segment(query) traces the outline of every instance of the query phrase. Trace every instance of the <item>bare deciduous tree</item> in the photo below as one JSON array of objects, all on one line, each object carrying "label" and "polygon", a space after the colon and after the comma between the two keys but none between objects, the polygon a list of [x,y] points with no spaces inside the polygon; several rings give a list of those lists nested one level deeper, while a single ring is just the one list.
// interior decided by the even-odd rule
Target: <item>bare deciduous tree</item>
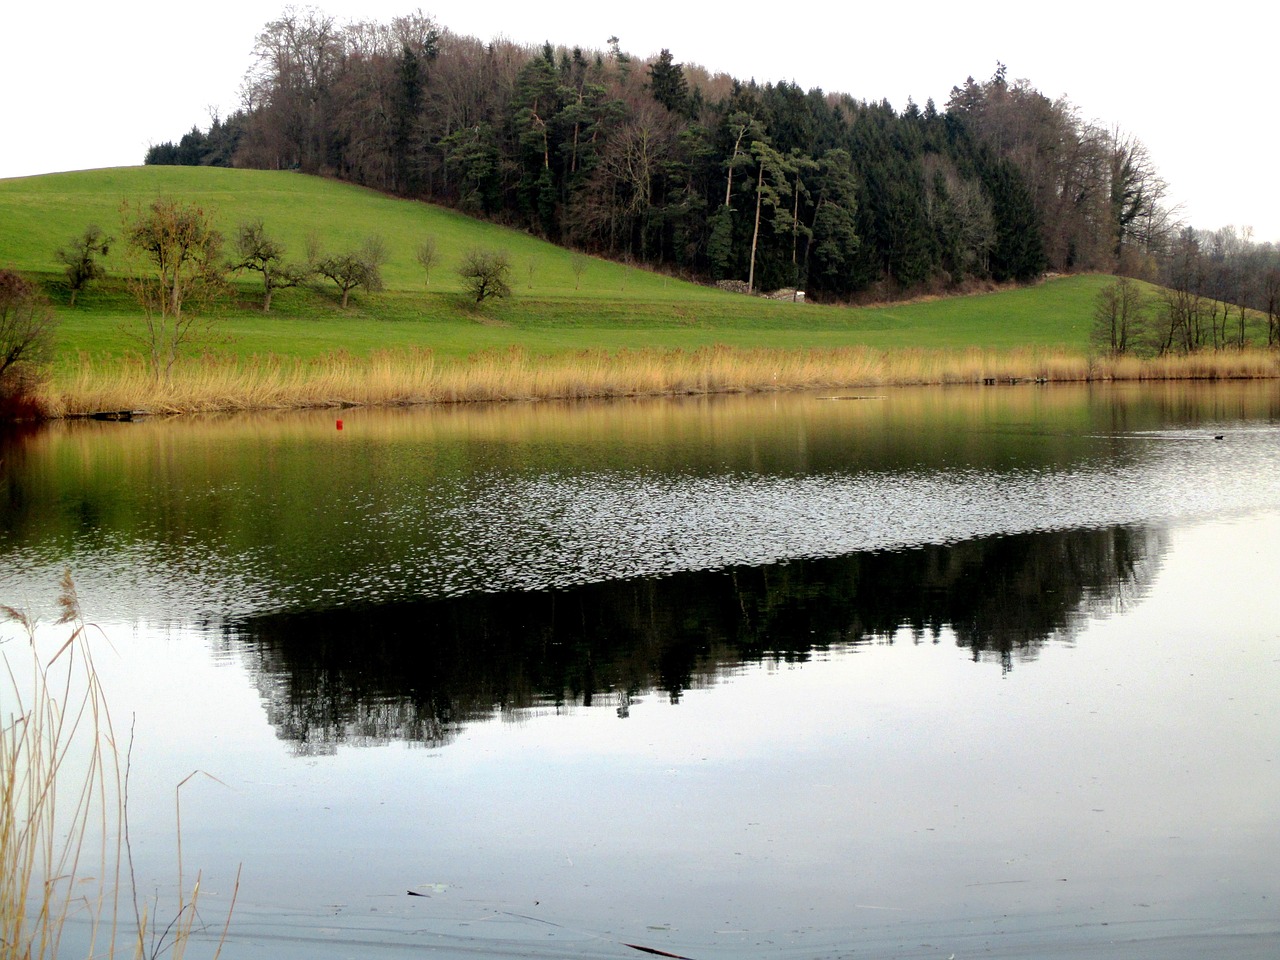
[{"label": "bare deciduous tree", "polygon": [[1263,296],[1263,304],[1267,322],[1267,338],[1268,346],[1275,346],[1280,344],[1280,264],[1267,269],[1262,278]]},{"label": "bare deciduous tree", "polygon": [[431,271],[440,263],[440,254],[437,243],[434,237],[425,237],[417,246],[415,256],[418,263],[424,271],[424,285],[429,287]]},{"label": "bare deciduous tree", "polygon": [[264,288],[263,311],[269,313],[274,290],[298,286],[306,281],[310,275],[309,267],[285,263],[285,247],[266,233],[262,219],[239,225],[235,243],[237,258],[228,265],[231,270],[237,272],[247,269],[261,273]]},{"label": "bare deciduous tree", "polygon": [[132,253],[129,284],[144,313],[141,329],[126,331],[143,346],[151,372],[156,379],[168,379],[182,347],[195,341],[207,330],[208,322],[200,322],[200,313],[224,290],[224,267],[220,260],[222,236],[213,226],[212,217],[201,207],[161,196],[145,206],[126,203],[122,209],[125,241]]},{"label": "bare deciduous tree", "polygon": [[1114,355],[1122,355],[1129,351],[1141,328],[1145,307],[1145,301],[1139,283],[1126,277],[1121,277],[1100,290],[1095,301],[1094,324],[1091,333],[1091,339],[1094,345]]},{"label": "bare deciduous tree", "polygon": [[575,278],[575,290],[579,290],[581,280],[589,265],[589,258],[584,254],[580,252],[576,252],[571,255],[570,262],[571,270]]},{"label": "bare deciduous tree", "polygon": [[511,267],[509,255],[504,251],[495,251],[476,248],[467,252],[463,257],[458,269],[464,287],[475,299],[476,303],[482,303],[485,299],[506,297],[511,295],[510,279]]},{"label": "bare deciduous tree", "polygon": [[108,255],[112,238],[105,235],[97,224],[89,224],[83,233],[55,252],[55,258],[64,265],[70,294],[69,306],[74,307],[78,293],[87,287],[88,283],[106,276],[106,271],[98,259]]},{"label": "bare deciduous tree", "polygon": [[34,284],[12,270],[0,269],[0,397],[23,391],[34,381],[39,366],[46,358],[51,345],[55,323],[52,311]]},{"label": "bare deciduous tree", "polygon": [[256,161],[266,167],[284,169],[296,167],[313,172],[323,165],[326,133],[332,107],[332,92],[342,55],[341,32],[334,18],[315,9],[287,7],[280,18],[267,24],[257,39],[254,52],[255,63],[245,80],[243,95],[248,113],[260,112],[269,123],[255,123],[249,147]]},{"label": "bare deciduous tree", "polygon": [[332,255],[323,254],[317,241],[313,238],[309,245],[309,265],[314,272],[333,281],[341,292],[341,307],[345,310],[348,306],[350,290],[361,287],[370,292],[377,292],[383,289],[381,270],[387,259],[385,244],[379,237],[368,237],[360,247]]}]

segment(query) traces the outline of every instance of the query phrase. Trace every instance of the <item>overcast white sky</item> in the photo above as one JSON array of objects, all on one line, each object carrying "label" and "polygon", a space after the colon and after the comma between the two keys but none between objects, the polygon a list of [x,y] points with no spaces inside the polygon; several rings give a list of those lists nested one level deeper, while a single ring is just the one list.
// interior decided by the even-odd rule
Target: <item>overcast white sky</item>
[{"label": "overcast white sky", "polygon": [[[785,81],[904,106],[908,97],[944,105],[950,90],[969,75],[986,80],[1002,60],[1011,78],[1026,78],[1051,99],[1065,94],[1086,118],[1120,127],[1144,141],[1189,222],[1200,228],[1253,226],[1256,240],[1280,241],[1280,192],[1273,185],[1280,135],[1272,94],[1276,86],[1277,7],[1231,0],[1204,5],[1086,0],[1058,5],[990,0],[984,4],[811,2],[806,4],[677,2],[654,0],[633,4],[441,0],[421,8],[455,33],[603,49],[614,34],[625,51],[643,57],[669,47],[676,58],[744,79]],[[195,123],[207,126],[209,106],[230,113],[258,31],[287,4],[231,0],[209,5],[138,0],[122,5],[17,1],[0,18],[0,178],[76,169],[139,164],[149,143],[178,138]],[[409,2],[332,0],[314,5],[341,21],[357,18],[385,21],[416,8]]]}]

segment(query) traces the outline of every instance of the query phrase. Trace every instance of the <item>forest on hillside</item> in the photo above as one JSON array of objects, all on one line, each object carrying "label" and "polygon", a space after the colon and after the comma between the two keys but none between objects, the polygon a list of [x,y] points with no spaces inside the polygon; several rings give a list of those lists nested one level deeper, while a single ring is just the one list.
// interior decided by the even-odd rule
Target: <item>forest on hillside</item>
[{"label": "forest on hillside", "polygon": [[302,170],[452,207],[530,231],[557,243],[706,280],[739,282],[752,291],[792,287],[829,301],[871,300],[959,289],[989,281],[1026,281],[1049,271],[1107,271],[1161,281],[1188,269],[1202,292],[1266,309],[1266,272],[1280,267],[1276,251],[1228,228],[1210,233],[1183,226],[1165,203],[1166,185],[1139,139],[1083,119],[1067,100],[1050,100],[1025,80],[1011,81],[1000,64],[988,81],[964,80],[942,106],[909,102],[904,109],[786,83],[745,82],[677,62],[668,49],[645,62],[624,53],[615,37],[603,51],[520,45],[456,35],[423,14],[343,25],[315,9],[290,9],[261,30],[236,113],[149,149],[145,162]]}]

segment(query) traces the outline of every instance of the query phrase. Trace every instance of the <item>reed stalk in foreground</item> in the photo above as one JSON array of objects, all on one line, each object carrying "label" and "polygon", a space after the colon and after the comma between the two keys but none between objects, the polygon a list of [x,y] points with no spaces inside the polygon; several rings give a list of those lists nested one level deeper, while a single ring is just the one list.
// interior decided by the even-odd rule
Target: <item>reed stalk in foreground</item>
[{"label": "reed stalk in foreground", "polygon": [[228,411],[358,405],[398,405],[451,402],[656,396],[901,385],[966,384],[1028,380],[1055,382],[1280,378],[1280,353],[1262,349],[1221,351],[1143,359],[1128,357],[1092,357],[1054,349],[880,350],[864,347],[805,350],[749,349],[711,347],[694,350],[595,350],[536,356],[519,349],[481,353],[460,361],[438,361],[429,350],[384,352],[360,359],[341,352],[314,360],[204,357],[179,367],[170,380],[158,383],[140,362],[82,363],[78,371],[48,385],[40,400],[52,416],[133,410],[166,413]]},{"label": "reed stalk in foreground", "polygon": [[[154,958],[165,952],[181,959],[193,935],[200,878],[188,895],[184,890],[179,860],[179,902],[173,919],[162,928],[138,904],[136,893],[124,898],[121,891],[133,891],[127,848],[127,774],[70,575],[62,581],[57,624],[70,632],[48,655],[30,614],[0,605],[0,617],[18,625],[21,636],[3,641],[0,703],[4,704],[0,733],[0,960],[55,960],[69,950],[92,957]],[[63,941],[69,922],[75,920],[78,934],[74,948]],[[214,955],[216,959],[226,934],[225,926]],[[132,910],[132,923],[125,919],[124,911]]]}]

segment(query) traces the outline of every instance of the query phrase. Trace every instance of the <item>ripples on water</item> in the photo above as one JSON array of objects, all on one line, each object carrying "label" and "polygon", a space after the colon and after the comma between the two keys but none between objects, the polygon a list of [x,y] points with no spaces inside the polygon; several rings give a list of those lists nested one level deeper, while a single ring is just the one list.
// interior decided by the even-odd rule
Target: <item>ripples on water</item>
[{"label": "ripples on water", "polygon": [[385,516],[408,542],[427,540],[427,527],[440,524],[450,535],[430,550],[412,550],[397,567],[371,572],[346,585],[349,595],[365,600],[521,589],[547,589],[600,581],[912,547],[1008,533],[1187,520],[1229,512],[1245,512],[1280,504],[1274,432],[1242,431],[1228,444],[1202,440],[1184,443],[1179,434],[1142,436],[1146,448],[1139,463],[1122,468],[1109,461],[1088,468],[1003,472],[972,470],[780,477],[742,474],[709,477],[603,473],[528,478],[497,475],[473,478],[464,490],[429,504],[400,505]]},{"label": "ripples on water", "polygon": [[[143,531],[130,538],[117,533],[9,553],[26,590],[57,582],[64,564],[71,563],[83,593],[104,617],[168,619],[178,607],[200,617],[244,616],[294,606],[310,607],[483,592],[559,588],[594,582],[945,543],[1001,534],[1128,524],[1159,524],[1280,506],[1280,445],[1272,427],[1227,426],[1228,438],[1216,443],[1210,433],[1177,431],[1098,436],[1099,457],[1060,467],[997,470],[959,465],[953,470],[858,471],[787,475],[738,472],[715,475],[660,474],[649,470],[471,474],[394,487],[344,507],[348,512],[323,576],[294,574],[292,558],[264,545],[238,547],[212,540],[171,542]],[[242,498],[267,497],[270,491],[241,491]],[[128,613],[111,601],[128,594]]]}]

